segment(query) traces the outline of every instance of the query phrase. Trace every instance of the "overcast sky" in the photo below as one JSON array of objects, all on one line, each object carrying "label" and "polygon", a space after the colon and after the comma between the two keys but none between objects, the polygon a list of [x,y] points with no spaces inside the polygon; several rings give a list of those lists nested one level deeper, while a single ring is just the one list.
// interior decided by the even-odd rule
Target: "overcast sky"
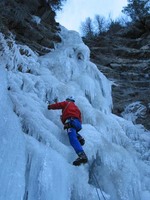
[{"label": "overcast sky", "polygon": [[93,19],[96,14],[103,16],[107,18],[110,14],[111,16],[111,18],[114,19],[120,16],[122,8],[127,5],[127,0],[67,0],[62,10],[58,13],[57,14],[56,20],[62,25],[66,27],[67,29],[72,30],[80,31],[80,28],[81,22],[85,21],[86,18],[89,17]]}]

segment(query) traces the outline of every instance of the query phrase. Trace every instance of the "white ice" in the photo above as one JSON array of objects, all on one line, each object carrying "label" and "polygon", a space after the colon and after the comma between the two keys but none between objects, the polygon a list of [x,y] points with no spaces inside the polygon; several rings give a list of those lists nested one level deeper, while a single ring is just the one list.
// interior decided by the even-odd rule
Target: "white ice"
[{"label": "white ice", "polygon": [[[0,62],[0,87],[1,91],[0,96],[0,132],[1,136],[0,153],[0,200],[95,200],[99,199],[122,200],[150,200],[150,133],[141,126],[134,125],[132,122],[112,114],[111,82],[98,70],[96,65],[90,61],[90,50],[83,42],[78,33],[74,31],[69,31],[61,27],[62,30],[60,34],[62,38],[61,44],[57,45],[54,50],[43,56],[39,56],[32,51],[29,47],[17,44],[13,37],[6,39],[0,34],[1,59]],[[86,142],[84,149],[89,159],[89,164],[78,167],[73,166],[72,163],[77,156],[69,143],[68,137],[60,121],[60,111],[47,110],[47,101],[51,102],[57,97],[59,101],[63,101],[69,95],[75,96],[76,103],[81,110],[83,119],[83,129],[80,131]]]}]

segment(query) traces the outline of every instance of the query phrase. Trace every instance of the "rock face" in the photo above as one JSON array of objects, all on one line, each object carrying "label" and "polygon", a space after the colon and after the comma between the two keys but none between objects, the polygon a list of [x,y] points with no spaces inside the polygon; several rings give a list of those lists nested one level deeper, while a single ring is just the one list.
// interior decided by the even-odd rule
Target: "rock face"
[{"label": "rock face", "polygon": [[49,52],[54,48],[55,44],[56,43],[61,41],[61,39],[58,34],[59,30],[59,25],[55,20],[55,13],[48,4],[44,0],[42,1],[38,0],[34,1],[29,0],[29,1],[23,0],[17,1],[19,0],[6,0],[1,2],[0,3],[0,15],[1,19],[0,26],[0,32],[8,36],[11,32],[12,33],[18,43],[22,43],[28,45],[31,49],[35,51],[40,55],[42,55]]},{"label": "rock face", "polygon": [[[108,35],[97,38],[97,40],[90,41],[86,40],[85,43],[90,47],[91,51],[91,59],[106,76],[106,77],[114,82],[112,89],[113,103],[114,104],[113,111],[116,114],[122,116],[126,107],[135,102],[139,102],[144,108],[144,113],[143,110],[138,112],[135,122],[136,123],[144,125],[145,128],[150,129],[150,121],[149,123],[150,115],[150,32],[147,32],[140,37],[135,39],[128,38],[120,35]],[[140,109],[136,105],[133,110]]]}]

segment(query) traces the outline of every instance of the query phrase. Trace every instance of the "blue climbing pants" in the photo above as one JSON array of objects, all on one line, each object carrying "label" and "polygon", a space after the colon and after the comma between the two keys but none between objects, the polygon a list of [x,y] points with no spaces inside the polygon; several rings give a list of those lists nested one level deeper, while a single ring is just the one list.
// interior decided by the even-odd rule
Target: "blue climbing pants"
[{"label": "blue climbing pants", "polygon": [[79,132],[82,128],[81,123],[79,120],[75,118],[76,119],[72,119],[71,118],[70,123],[72,127],[67,130],[70,143],[74,149],[77,154],[84,151],[83,150],[83,149],[80,143],[77,138],[77,135],[79,135],[78,130]]}]

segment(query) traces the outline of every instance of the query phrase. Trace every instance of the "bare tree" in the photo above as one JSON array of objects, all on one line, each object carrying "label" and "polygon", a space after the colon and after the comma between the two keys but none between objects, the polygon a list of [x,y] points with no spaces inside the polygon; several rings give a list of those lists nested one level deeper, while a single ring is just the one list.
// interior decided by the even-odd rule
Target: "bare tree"
[{"label": "bare tree", "polygon": [[94,23],[95,27],[94,25],[95,31],[95,33],[99,35],[103,32],[105,32],[107,29],[108,28],[107,25],[105,17],[99,15],[95,15]]},{"label": "bare tree", "polygon": [[82,22],[81,25],[80,29],[83,36],[88,37],[86,38],[90,38],[93,37],[94,33],[93,23],[90,17],[86,18],[85,22]]}]

